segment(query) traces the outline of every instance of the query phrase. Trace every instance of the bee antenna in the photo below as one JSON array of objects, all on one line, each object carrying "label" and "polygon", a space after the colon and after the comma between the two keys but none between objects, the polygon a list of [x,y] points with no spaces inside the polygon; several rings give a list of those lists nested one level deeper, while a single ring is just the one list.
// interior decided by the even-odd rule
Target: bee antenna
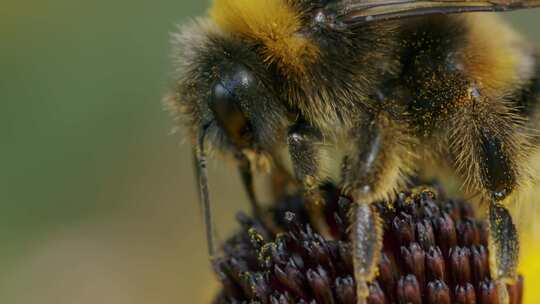
[{"label": "bee antenna", "polygon": [[209,125],[205,125],[202,130],[198,138],[198,146],[193,152],[194,158],[195,175],[197,179],[199,192],[199,201],[200,211],[204,222],[207,242],[208,252],[210,259],[214,259],[216,251],[216,239],[209,197],[207,171],[207,167],[205,149],[204,143]]}]

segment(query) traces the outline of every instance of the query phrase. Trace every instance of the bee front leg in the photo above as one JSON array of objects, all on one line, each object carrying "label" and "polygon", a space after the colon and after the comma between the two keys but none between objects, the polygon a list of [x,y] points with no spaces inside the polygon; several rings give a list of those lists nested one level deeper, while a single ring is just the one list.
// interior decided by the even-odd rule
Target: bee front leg
[{"label": "bee front leg", "polygon": [[313,196],[317,191],[321,181],[320,172],[320,153],[318,145],[322,142],[322,134],[318,129],[303,122],[298,122],[291,127],[290,127],[287,138],[289,153],[293,166],[293,170],[296,178],[301,181],[305,191],[309,196]]},{"label": "bee front leg", "polygon": [[322,135],[320,130],[310,125],[303,121],[299,121],[289,128],[288,136],[287,140],[290,158],[292,162],[293,169],[295,177],[300,182],[303,187],[308,209],[313,222],[323,234],[328,234],[328,227],[323,223],[321,214],[324,201],[319,188],[322,179],[321,175],[320,146],[322,142]]},{"label": "bee front leg", "polygon": [[237,161],[238,170],[241,178],[242,179],[242,183],[248,197],[252,210],[253,214],[258,218],[262,218],[262,211],[259,203],[256,196],[252,170],[250,161],[243,153],[237,152],[235,157]]},{"label": "bee front leg", "polygon": [[353,244],[353,259],[357,291],[357,304],[366,303],[369,293],[369,285],[376,278],[383,242],[383,228],[379,214],[372,205],[375,201],[391,198],[398,188],[405,183],[405,177],[410,170],[411,163],[409,158],[410,152],[410,143],[404,133],[392,122],[382,117],[373,117],[359,124],[359,127],[352,130],[351,134],[355,140],[352,150],[344,162],[343,169],[343,187],[346,195],[352,197],[356,204],[351,213],[351,240]]}]

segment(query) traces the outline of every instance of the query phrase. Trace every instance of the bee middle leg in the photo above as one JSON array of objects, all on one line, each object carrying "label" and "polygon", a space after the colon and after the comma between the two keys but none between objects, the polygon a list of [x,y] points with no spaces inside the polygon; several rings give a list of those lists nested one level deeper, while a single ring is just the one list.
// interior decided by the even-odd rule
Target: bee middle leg
[{"label": "bee middle leg", "polygon": [[369,285],[376,277],[383,240],[383,229],[380,217],[372,204],[376,201],[391,198],[399,187],[405,183],[406,175],[411,164],[408,154],[411,150],[405,136],[395,124],[384,117],[371,117],[352,130],[351,135],[354,141],[352,150],[344,162],[342,175],[345,193],[353,199],[356,204],[351,213],[351,238],[353,245],[353,259],[357,291],[357,304],[365,303],[369,293]]},{"label": "bee middle leg", "polygon": [[490,231],[489,245],[493,256],[492,263],[492,277],[502,282],[513,282],[517,277],[517,269],[519,257],[519,245],[518,234],[510,213],[502,203],[513,191],[517,187],[516,180],[516,174],[514,165],[515,161],[505,150],[501,140],[494,137],[484,137],[480,139],[483,143],[480,153],[485,155],[481,158],[483,162],[480,166],[483,173],[481,176],[482,183],[490,196],[489,215],[488,215]]},{"label": "bee middle leg", "polygon": [[[361,120],[349,135],[352,141],[351,149],[344,161],[342,169],[342,188],[345,195],[353,199],[355,203],[351,213],[351,238],[353,245],[353,259],[356,283],[358,304],[366,303],[369,292],[369,285],[375,278],[382,248],[383,232],[382,222],[378,213],[371,204],[379,200],[391,198],[397,189],[404,184],[406,175],[412,171],[411,165],[412,151],[411,146],[413,142],[399,126],[386,117],[374,115]],[[322,136],[319,130],[304,123],[298,123],[289,129],[288,140],[289,152],[296,178],[302,182],[308,199],[322,199],[318,189],[321,181],[320,156],[320,150],[318,146],[322,141]]]}]

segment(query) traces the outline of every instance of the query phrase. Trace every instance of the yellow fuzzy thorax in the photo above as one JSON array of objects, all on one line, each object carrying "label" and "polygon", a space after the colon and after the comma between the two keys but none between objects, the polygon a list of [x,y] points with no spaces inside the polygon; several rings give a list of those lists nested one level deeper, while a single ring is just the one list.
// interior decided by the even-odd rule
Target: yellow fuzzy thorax
[{"label": "yellow fuzzy thorax", "polygon": [[267,63],[275,63],[280,68],[293,73],[302,74],[308,65],[318,57],[318,48],[307,38],[299,34],[301,27],[299,11],[286,0],[214,0],[209,13],[211,19],[223,30],[227,32],[240,35],[248,39],[253,40],[263,45],[262,55]]}]

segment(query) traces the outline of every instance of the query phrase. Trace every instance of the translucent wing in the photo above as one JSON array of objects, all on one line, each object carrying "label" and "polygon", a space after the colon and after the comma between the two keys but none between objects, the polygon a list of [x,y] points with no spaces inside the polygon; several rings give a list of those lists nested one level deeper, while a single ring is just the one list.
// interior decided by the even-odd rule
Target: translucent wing
[{"label": "translucent wing", "polygon": [[485,1],[463,0],[459,1],[443,0],[340,0],[338,1],[331,1],[328,5],[331,10],[335,12],[338,22],[345,26],[349,27],[359,26],[366,23],[384,20],[398,19],[429,15],[444,14],[450,14],[470,12],[493,12],[532,8],[540,6],[540,0],[497,0]]}]

